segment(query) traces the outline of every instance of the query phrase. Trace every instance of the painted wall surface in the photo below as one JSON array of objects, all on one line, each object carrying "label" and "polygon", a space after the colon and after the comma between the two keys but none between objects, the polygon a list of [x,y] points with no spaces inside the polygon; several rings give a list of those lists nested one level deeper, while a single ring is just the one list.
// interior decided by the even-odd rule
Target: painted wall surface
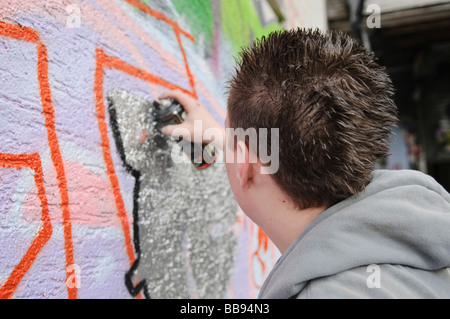
[{"label": "painted wall surface", "polygon": [[328,29],[327,4],[327,0],[316,0],[312,1],[308,0],[281,0],[279,1],[280,8],[285,15],[285,20],[283,24],[286,29],[290,29],[299,27],[326,30]]},{"label": "painted wall surface", "polygon": [[222,124],[226,113],[225,81],[234,67],[236,52],[251,40],[280,27],[258,15],[257,0],[85,0],[38,0],[32,1],[0,0],[0,298],[255,298],[261,285],[278,257],[278,252],[265,235],[238,209],[229,188],[224,165],[217,163],[202,171],[197,171],[192,164],[176,164],[169,155],[174,143],[159,134],[148,116],[152,101],[165,90],[178,88],[201,101]]}]

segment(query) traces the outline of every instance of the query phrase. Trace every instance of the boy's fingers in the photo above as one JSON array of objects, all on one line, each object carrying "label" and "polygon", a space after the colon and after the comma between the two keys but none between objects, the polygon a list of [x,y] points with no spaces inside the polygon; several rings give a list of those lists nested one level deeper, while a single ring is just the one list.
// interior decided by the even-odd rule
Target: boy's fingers
[{"label": "boy's fingers", "polygon": [[174,99],[180,103],[188,113],[192,108],[192,107],[198,103],[194,98],[187,94],[179,90],[170,90],[165,92],[159,96],[159,99],[165,99],[170,98]]},{"label": "boy's fingers", "polygon": [[177,126],[178,125],[166,125],[168,126],[164,126],[161,130],[161,131],[164,135],[171,136],[173,134],[174,130]]},{"label": "boy's fingers", "polygon": [[161,131],[163,134],[172,138],[179,138],[188,139],[186,140],[192,141],[193,136],[190,129],[182,124],[177,124],[179,125],[168,125],[162,128]]},{"label": "boy's fingers", "polygon": [[173,137],[188,137],[192,134],[188,126],[184,125],[184,123],[180,124],[176,124],[168,125],[164,126],[161,130],[161,132],[165,135]]}]

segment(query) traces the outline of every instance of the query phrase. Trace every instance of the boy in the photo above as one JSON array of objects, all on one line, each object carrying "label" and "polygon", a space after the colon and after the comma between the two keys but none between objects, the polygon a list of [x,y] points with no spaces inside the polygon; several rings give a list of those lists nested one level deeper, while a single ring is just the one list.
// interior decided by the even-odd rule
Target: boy
[{"label": "boy", "polygon": [[[298,30],[273,33],[242,52],[241,61],[229,86],[226,128],[241,129],[279,128],[279,136],[267,136],[278,141],[279,161],[278,171],[267,175],[264,170],[267,165],[260,157],[260,149],[241,137],[226,138],[224,149],[226,166],[231,187],[240,207],[270,238],[283,254],[260,290],[260,298],[450,298],[450,194],[429,176],[416,171],[374,171],[375,162],[388,155],[391,128],[397,123],[397,110],[393,100],[394,89],[386,72],[362,46],[343,33]],[[166,126],[163,133],[177,136],[176,129],[184,128],[193,133],[195,120],[201,120],[203,129],[224,130],[200,103],[178,91],[168,91],[159,98],[174,98],[182,104],[188,113],[186,121],[176,126]],[[217,139],[212,142],[219,146],[223,141]]]}]

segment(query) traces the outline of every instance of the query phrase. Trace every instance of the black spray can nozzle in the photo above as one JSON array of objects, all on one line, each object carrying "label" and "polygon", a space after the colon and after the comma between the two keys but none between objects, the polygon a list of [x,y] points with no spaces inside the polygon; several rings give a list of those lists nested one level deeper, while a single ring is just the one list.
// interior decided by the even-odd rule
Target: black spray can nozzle
[{"label": "black spray can nozzle", "polygon": [[[153,110],[152,114],[153,120],[157,123],[160,128],[167,125],[172,125],[181,124],[185,119],[187,114],[181,104],[173,99],[164,99],[159,102],[155,101],[153,103]],[[209,166],[214,163],[217,157],[217,151],[214,146],[191,142],[189,147],[182,147],[185,152],[189,157],[191,161],[197,169],[201,170]]]},{"label": "black spray can nozzle", "polygon": [[171,124],[179,124],[185,120],[186,113],[183,107],[176,101],[172,99],[165,99],[160,101],[160,104],[156,101],[153,102],[153,118],[158,124],[162,124],[163,126]]}]

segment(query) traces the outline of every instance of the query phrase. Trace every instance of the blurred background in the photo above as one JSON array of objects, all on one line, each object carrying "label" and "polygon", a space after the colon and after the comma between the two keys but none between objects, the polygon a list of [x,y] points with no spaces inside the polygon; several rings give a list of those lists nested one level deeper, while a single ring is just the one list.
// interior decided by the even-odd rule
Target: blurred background
[{"label": "blurred background", "polygon": [[399,109],[401,122],[395,136],[391,151],[392,155],[381,165],[391,169],[416,169],[430,174],[448,190],[450,189],[450,1],[434,0],[397,0],[393,1],[383,0],[374,1],[354,0],[327,0],[327,17],[329,29],[348,31],[361,40],[368,49],[374,51],[392,78],[396,89],[396,102]]},{"label": "blurred background", "polygon": [[[291,1],[281,0],[277,2],[267,1],[275,8],[273,12],[281,12],[278,16],[286,28],[297,27],[318,27],[324,29],[340,30],[351,34],[362,42],[368,50],[374,51],[381,64],[385,66],[393,81],[396,89],[396,103],[399,109],[401,122],[395,133],[391,151],[391,156],[379,164],[379,168],[400,169],[413,169],[422,171],[432,176],[448,190],[450,189],[450,0],[335,0],[311,1],[305,0]],[[297,10],[288,10],[293,4],[297,4]]]}]

